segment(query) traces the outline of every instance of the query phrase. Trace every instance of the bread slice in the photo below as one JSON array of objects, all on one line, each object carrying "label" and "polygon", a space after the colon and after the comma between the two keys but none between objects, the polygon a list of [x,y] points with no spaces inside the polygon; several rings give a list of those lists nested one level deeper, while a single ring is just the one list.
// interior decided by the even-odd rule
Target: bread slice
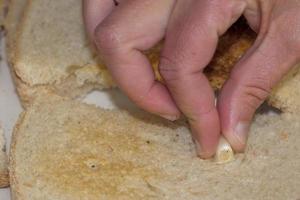
[{"label": "bread slice", "polygon": [[89,47],[84,29],[81,12],[81,1],[74,0],[58,1],[53,1],[41,0],[43,1],[28,0],[25,6],[24,16],[19,26],[19,32],[16,36],[17,46],[13,50],[16,55],[11,62],[13,64],[16,74],[18,89],[23,99],[28,100],[40,89],[49,88],[62,95],[67,95],[72,97],[84,94],[95,88],[108,88],[114,85],[106,70],[101,63],[97,64],[95,54]]},{"label": "bread slice", "polygon": [[[8,37],[16,37],[17,47],[10,50],[16,57],[10,57],[16,76],[17,88],[24,103],[30,104],[37,91],[43,88],[52,90],[61,95],[72,97],[83,95],[94,89],[109,88],[115,86],[105,67],[94,51],[90,47],[85,32],[81,14],[82,6],[80,1],[76,0],[55,1],[41,0],[27,0],[25,4],[25,13],[21,23],[19,23],[19,34]],[[220,88],[222,82],[224,82],[223,71],[231,71],[223,68],[228,68],[242,55],[246,48],[250,46],[256,35],[248,29],[242,26],[240,32],[232,30],[221,40],[223,44],[218,52],[218,57],[226,57],[226,60],[230,60],[230,65],[225,62],[220,60],[213,64],[219,65],[223,72],[217,73],[208,73],[211,81],[215,88]],[[161,44],[146,53],[150,59],[155,69],[157,69]],[[10,9],[10,16],[19,16],[19,9]],[[238,45],[232,45],[238,43],[244,43],[243,48]],[[226,52],[235,52],[233,56]],[[17,17],[11,17],[14,19],[20,19]]]},{"label": "bread slice", "polygon": [[300,127],[299,116],[293,116],[289,114],[269,116],[263,115],[257,115],[251,130],[248,147],[245,154],[236,156],[236,160],[225,165],[218,165],[212,161],[199,159],[196,154],[189,130],[184,122],[169,122],[145,113],[135,114],[116,110],[112,111],[100,109],[93,106],[55,96],[49,95],[45,98],[39,98],[21,116],[14,130],[10,158],[10,172],[13,200],[42,200],[117,199],[171,199],[178,200],[187,199],[192,200],[201,199],[205,200],[219,199],[297,199],[300,195],[300,153],[300,138],[298,134]]},{"label": "bread slice", "polygon": [[5,142],[3,129],[0,126],[0,188],[7,187],[9,186],[8,166],[6,153]]},{"label": "bread slice", "polygon": [[[8,5],[8,12],[6,17],[4,23],[6,34],[6,41],[7,51],[8,61],[11,62],[13,61],[15,56],[16,42],[16,38],[18,31],[18,27],[19,29],[21,22],[21,18],[22,20],[24,12],[27,2],[27,0],[9,0]],[[10,63],[11,65],[14,63]]]},{"label": "bread slice", "polygon": [[[83,96],[91,90],[116,87],[100,58],[98,57],[96,52],[91,49],[85,33],[81,14],[82,6],[80,1],[76,0],[53,1],[43,0],[13,0],[20,3],[13,4],[9,14],[12,24],[7,23],[7,27],[12,27],[8,35],[12,33],[9,40],[13,47],[9,49],[10,54],[9,58],[16,74],[14,75],[18,91],[25,106],[31,103],[40,90],[44,89],[53,91],[60,95],[71,97]],[[205,71],[214,89],[220,89],[227,78],[232,68],[236,62],[251,45],[255,39],[255,35],[245,24],[245,20],[241,20],[222,37],[214,58]],[[285,111],[294,112],[300,112],[299,94],[300,82],[299,67],[295,67],[298,69],[288,74],[286,79],[280,83],[272,93],[269,99],[270,104]],[[159,80],[162,80],[159,75],[158,70],[159,55],[161,44],[155,47],[146,53],[151,61]],[[16,24],[18,24],[18,34],[13,33],[16,28]],[[22,23],[20,23],[20,16],[22,16]]]}]

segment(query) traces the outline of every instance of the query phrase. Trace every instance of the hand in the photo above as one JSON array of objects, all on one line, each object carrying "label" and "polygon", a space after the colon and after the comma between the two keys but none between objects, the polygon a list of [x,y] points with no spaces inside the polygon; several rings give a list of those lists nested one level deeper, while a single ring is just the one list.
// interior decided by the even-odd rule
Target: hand
[{"label": "hand", "polygon": [[[172,120],[179,118],[181,112],[188,118],[194,137],[197,142],[199,155],[204,158],[211,157],[215,152],[221,131],[236,151],[241,152],[245,147],[249,127],[254,113],[260,104],[266,99],[272,88],[299,60],[300,50],[300,2],[296,0],[199,0],[166,0],[162,1],[142,0],[119,0],[119,5],[115,7],[114,0],[84,0],[84,17],[88,33],[97,46],[102,57],[113,77],[119,86],[137,105],[146,110]],[[213,90],[203,72],[213,55],[217,45],[218,39],[241,15],[245,16],[253,30],[259,34],[255,43],[235,66],[229,78],[223,87],[216,108]],[[160,66],[160,72],[166,82],[166,86],[156,81],[150,63],[141,52],[150,48],[158,42],[165,37],[165,43],[161,53]]]}]

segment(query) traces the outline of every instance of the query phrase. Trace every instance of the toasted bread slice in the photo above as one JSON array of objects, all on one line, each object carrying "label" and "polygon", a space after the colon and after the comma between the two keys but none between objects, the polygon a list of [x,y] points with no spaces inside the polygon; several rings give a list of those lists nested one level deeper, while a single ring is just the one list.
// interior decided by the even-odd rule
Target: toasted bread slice
[{"label": "toasted bread slice", "polygon": [[[86,36],[82,19],[81,9],[81,2],[76,0],[55,1],[39,0],[28,0],[26,5],[24,17],[21,24],[19,24],[19,34],[11,37],[16,36],[17,47],[11,50],[17,55],[11,61],[15,72],[18,84],[18,90],[24,102],[30,103],[32,98],[37,90],[45,87],[55,91],[59,94],[73,97],[85,94],[93,89],[109,88],[115,86],[105,67],[94,51],[90,47]],[[251,44],[256,35],[243,25],[239,32],[230,30],[221,41],[216,60],[212,62],[218,70],[214,70],[214,65],[208,74],[214,88],[220,88],[224,81],[224,77],[223,73],[231,70],[229,69]],[[157,68],[159,60],[160,44],[146,53],[157,72]],[[12,13],[18,9],[11,9]],[[17,16],[17,14],[9,14],[13,16]]]},{"label": "toasted bread slice", "polygon": [[73,0],[60,1],[34,0],[28,0],[25,6],[25,10],[22,21],[19,25],[18,34],[15,35],[16,47],[11,51],[15,51],[15,56],[11,62],[14,67],[19,88],[17,88],[19,92],[25,100],[30,100],[32,95],[38,90],[42,88],[49,88],[62,95],[66,95],[72,97],[87,93],[89,91],[96,88],[108,88],[114,85],[104,66],[95,57],[95,53],[89,47],[84,28],[81,11],[81,1]]},{"label": "toasted bread slice", "polygon": [[300,176],[299,172],[300,164],[300,138],[298,134],[300,127],[299,116],[294,116],[287,114],[280,116],[272,116],[258,115],[252,127],[247,150],[244,155],[237,155],[236,160],[225,165],[219,165],[209,160],[202,160],[197,157],[189,130],[184,122],[171,122],[146,114],[131,114],[125,111],[108,111],[74,101],[55,96],[49,95],[38,99],[20,117],[19,121],[14,131],[10,157],[10,174],[13,199],[18,200],[42,200],[117,199],[181,199],[265,199],[295,199],[299,197]]},{"label": "toasted bread slice", "polygon": [[6,153],[5,142],[3,129],[0,126],[0,188],[4,187],[8,187],[9,185],[8,167],[8,165]]},{"label": "toasted bread slice", "polygon": [[[36,95],[42,89],[51,90],[61,95],[71,97],[83,96],[91,90],[115,87],[115,83],[111,78],[106,68],[97,54],[90,46],[85,33],[81,12],[82,8],[81,2],[76,0],[53,1],[41,0],[26,0],[12,8],[8,19],[12,19],[12,25],[6,24],[13,31],[7,31],[12,33],[9,40],[11,48],[9,48],[9,54],[14,56],[9,56],[10,62],[14,69],[17,88],[21,97],[23,104],[30,104]],[[205,70],[207,76],[215,90],[220,89],[227,78],[233,66],[252,44],[256,37],[254,32],[249,29],[244,20],[239,20],[225,35],[221,37],[216,53],[213,60]],[[270,104],[285,111],[296,112],[300,111],[299,91],[300,83],[299,67],[295,67],[297,68],[294,72],[290,72],[285,79],[274,90],[269,99]],[[152,49],[146,52],[152,64],[157,76],[157,80],[162,80],[158,71],[159,54],[162,43]],[[13,33],[16,28],[16,24],[18,24],[18,34]],[[24,16],[21,23],[19,23],[20,16]],[[21,0],[13,0],[17,2]]]}]

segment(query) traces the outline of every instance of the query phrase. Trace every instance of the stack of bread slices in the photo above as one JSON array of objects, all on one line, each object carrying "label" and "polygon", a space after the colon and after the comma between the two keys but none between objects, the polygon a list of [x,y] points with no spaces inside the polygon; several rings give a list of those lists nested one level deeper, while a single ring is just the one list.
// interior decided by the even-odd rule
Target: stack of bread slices
[{"label": "stack of bread slices", "polygon": [[[13,133],[9,163],[9,173],[13,200],[30,200],[129,199],[296,199],[300,197],[300,136],[300,117],[296,114],[300,113],[300,73],[297,65],[274,90],[267,101],[270,105],[281,110],[282,114],[275,115],[257,114],[252,125],[248,146],[244,154],[236,155],[236,160],[221,166],[210,160],[202,160],[197,157],[189,129],[185,121],[170,122],[143,112],[133,112],[121,110],[107,110],[83,103],[76,97],[82,97],[93,90],[109,89],[116,87],[105,66],[89,43],[85,33],[82,17],[82,3],[78,0],[11,0],[5,24],[7,36],[7,49],[8,59],[17,90],[25,110],[20,116]],[[241,20],[221,38],[214,58],[205,71],[214,89],[220,89],[234,64],[252,44],[256,36]],[[157,79],[161,80],[157,69],[161,44],[146,52],[157,75]]]}]

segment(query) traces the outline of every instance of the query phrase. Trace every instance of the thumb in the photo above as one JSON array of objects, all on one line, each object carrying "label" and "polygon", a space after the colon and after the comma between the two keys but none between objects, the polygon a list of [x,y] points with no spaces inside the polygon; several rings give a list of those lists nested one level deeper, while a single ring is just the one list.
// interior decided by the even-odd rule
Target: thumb
[{"label": "thumb", "polygon": [[244,150],[248,135],[249,128],[254,114],[256,110],[268,96],[272,89],[289,70],[293,66],[297,63],[297,55],[289,47],[279,31],[272,28],[272,25],[268,32],[268,34],[263,37],[259,37],[253,46],[237,64],[234,68],[228,80],[222,88],[218,102],[218,108],[220,116],[222,132],[234,149],[235,151],[240,152]]}]

